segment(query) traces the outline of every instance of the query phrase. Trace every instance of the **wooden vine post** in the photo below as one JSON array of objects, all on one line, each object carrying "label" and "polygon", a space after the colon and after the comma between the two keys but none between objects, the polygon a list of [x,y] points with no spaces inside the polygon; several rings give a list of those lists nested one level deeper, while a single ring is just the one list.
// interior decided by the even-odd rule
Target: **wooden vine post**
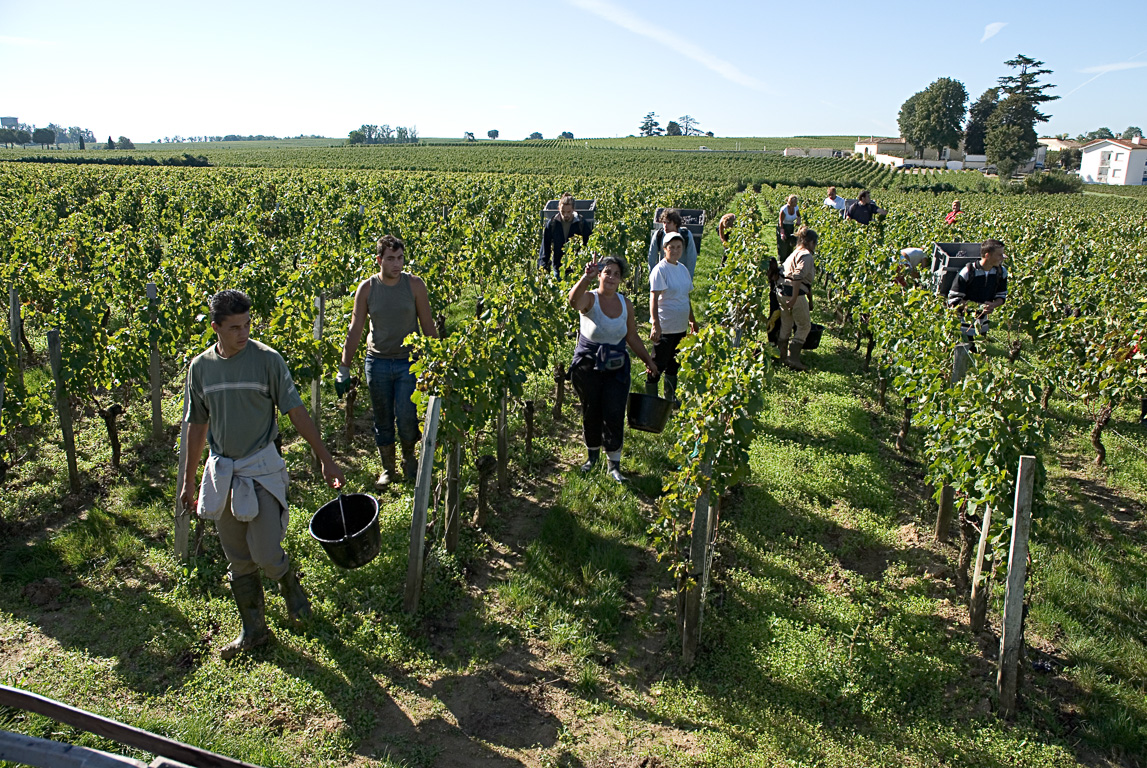
[{"label": "wooden vine post", "polygon": [[562,408],[564,403],[566,376],[566,372],[563,363],[558,362],[554,370],[555,394],[552,412],[552,419],[555,421],[560,421],[562,416]]},{"label": "wooden vine post", "polygon": [[509,442],[507,414],[507,395],[503,392],[497,416],[497,486],[499,494],[503,496],[508,492],[508,464]]},{"label": "wooden vine post", "polygon": [[1035,456],[1021,456],[1019,465],[1003,612],[1003,625],[998,664],[997,687],[1000,716],[1011,719],[1015,715],[1017,690],[1019,681],[1019,662],[1023,645],[1024,586],[1027,574],[1028,549],[1031,521],[1031,507],[1036,467]]},{"label": "wooden vine post", "polygon": [[63,437],[69,473],[69,486],[72,493],[78,493],[81,489],[77,461],[71,409],[69,400],[62,377],[62,350],[59,329],[48,330],[48,343],[50,363],[53,378],[55,382],[56,401]]},{"label": "wooden vine post", "polygon": [[23,373],[21,347],[21,327],[22,321],[19,297],[17,289],[13,286],[10,290],[10,305],[9,324],[10,335],[15,357],[16,368],[15,372],[22,388],[23,384]]},{"label": "wooden vine post", "polygon": [[161,362],[158,339],[156,335],[158,320],[158,293],[157,284],[148,282],[146,286],[146,293],[148,301],[150,325],[149,334],[151,338],[149,346],[149,367],[152,439],[159,440],[163,434],[162,399],[162,385]]},{"label": "wooden vine post", "polygon": [[992,510],[991,506],[985,506],[982,517],[980,536],[975,558],[975,564],[969,603],[970,626],[973,633],[978,633],[983,630],[986,622],[987,601],[990,590],[992,563],[992,557],[986,553],[992,516]]},{"label": "wooden vine post", "polygon": [[[941,488],[941,494],[934,534],[937,541],[942,542],[947,542],[949,538],[949,532],[953,518],[954,490],[951,486],[945,483]],[[950,385],[953,385],[963,379],[970,365],[970,359],[967,344],[958,344],[955,349]]]},{"label": "wooden vine post", "polygon": [[[311,382],[311,415],[319,435],[322,436],[321,390],[322,378],[322,355],[320,349],[315,355],[316,373]],[[323,331],[325,307],[325,298],[321,295],[317,295],[314,301],[316,311],[313,326],[313,337],[316,342],[321,342]],[[321,473],[321,463],[317,454],[312,449],[312,458],[316,471]]]},{"label": "wooden vine post", "polygon": [[709,512],[711,462],[706,461],[701,468],[701,477],[702,487],[695,504],[691,528],[691,535],[688,570],[686,579],[682,621],[682,651],[683,661],[687,666],[693,663],[699,643],[702,613],[702,598],[705,576],[705,564],[710,527]]},{"label": "wooden vine post", "polygon": [[185,507],[182,501],[181,494],[185,479],[187,453],[188,431],[189,425],[186,420],[187,404],[185,396],[181,419],[175,500],[174,507],[174,541],[175,553],[178,559],[185,560],[189,557],[190,519],[191,510]]},{"label": "wooden vine post", "polygon": [[447,486],[446,509],[444,532],[444,542],[446,551],[452,553],[456,551],[459,537],[461,501],[460,492],[460,470],[462,450],[462,445],[460,437],[451,441],[447,461]]},{"label": "wooden vine post", "polygon": [[432,487],[434,458],[441,407],[441,400],[436,396],[430,396],[426,413],[415,490],[408,559],[408,571],[405,589],[403,609],[409,614],[417,611],[422,586],[427,516]]}]

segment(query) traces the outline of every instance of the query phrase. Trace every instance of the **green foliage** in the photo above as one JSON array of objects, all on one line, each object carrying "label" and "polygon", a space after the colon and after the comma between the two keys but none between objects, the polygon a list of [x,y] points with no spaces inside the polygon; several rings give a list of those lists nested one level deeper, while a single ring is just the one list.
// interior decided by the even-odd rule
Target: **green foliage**
[{"label": "green foliage", "polygon": [[1025,189],[1030,193],[1039,194],[1080,193],[1083,189],[1083,181],[1076,175],[1054,170],[1039,172],[1028,175],[1024,180]]}]

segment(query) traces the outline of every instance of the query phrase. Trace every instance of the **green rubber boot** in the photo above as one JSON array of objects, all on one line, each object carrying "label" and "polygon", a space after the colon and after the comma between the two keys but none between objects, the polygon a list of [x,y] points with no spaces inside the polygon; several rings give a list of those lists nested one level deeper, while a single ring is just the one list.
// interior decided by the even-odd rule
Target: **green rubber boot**
[{"label": "green rubber boot", "polygon": [[220,654],[223,659],[230,659],[242,652],[247,651],[264,644],[271,638],[265,621],[264,610],[264,594],[260,573],[254,573],[231,580],[230,587],[240,615],[242,626],[239,636],[221,648]]},{"label": "green rubber boot", "polygon": [[287,609],[289,618],[294,622],[301,623],[311,618],[312,614],[311,606],[308,597],[299,582],[297,573],[289,562],[286,574],[278,582],[280,592],[284,599]]}]

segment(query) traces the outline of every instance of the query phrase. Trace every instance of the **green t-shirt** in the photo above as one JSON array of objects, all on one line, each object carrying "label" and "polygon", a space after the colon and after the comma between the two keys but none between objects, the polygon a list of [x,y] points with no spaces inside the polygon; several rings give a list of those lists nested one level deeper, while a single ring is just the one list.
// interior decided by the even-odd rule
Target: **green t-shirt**
[{"label": "green t-shirt", "polygon": [[220,357],[214,344],[191,361],[186,381],[184,422],[209,425],[208,441],[213,452],[234,460],[241,459],[262,449],[278,436],[276,406],[283,414],[303,404],[284,360],[276,350],[252,339],[239,353],[229,358]]}]

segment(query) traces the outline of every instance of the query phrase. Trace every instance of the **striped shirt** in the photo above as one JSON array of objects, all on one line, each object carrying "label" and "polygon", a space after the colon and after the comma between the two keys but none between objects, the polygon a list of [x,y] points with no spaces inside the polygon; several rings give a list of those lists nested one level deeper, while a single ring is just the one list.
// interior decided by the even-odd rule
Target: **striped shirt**
[{"label": "striped shirt", "polygon": [[952,284],[948,296],[948,306],[955,307],[967,302],[982,304],[995,300],[1007,300],[1007,272],[1004,266],[1000,265],[987,270],[982,269],[981,262],[977,261],[966,265],[959,271]]},{"label": "striped shirt", "polygon": [[220,357],[215,344],[193,359],[189,368],[185,388],[185,422],[210,425],[208,440],[212,452],[233,460],[242,459],[261,450],[278,436],[276,407],[282,414],[303,404],[285,362],[278,352],[266,345],[251,339],[240,352],[229,358]]}]

